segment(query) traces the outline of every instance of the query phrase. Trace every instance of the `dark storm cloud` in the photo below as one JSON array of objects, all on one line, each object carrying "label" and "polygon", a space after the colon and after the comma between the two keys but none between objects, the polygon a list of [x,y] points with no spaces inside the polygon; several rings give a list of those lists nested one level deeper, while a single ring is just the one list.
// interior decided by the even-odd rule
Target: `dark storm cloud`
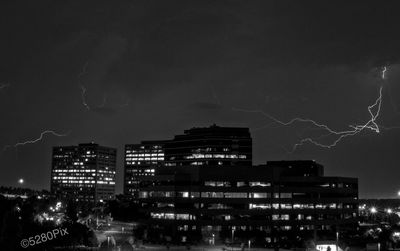
[{"label": "dark storm cloud", "polygon": [[198,102],[190,105],[190,108],[202,110],[217,110],[223,108],[219,105],[214,103],[204,102]]},{"label": "dark storm cloud", "polygon": [[108,107],[95,107],[91,109],[93,110],[92,111],[96,113],[103,114],[101,115],[107,116],[114,115],[117,111],[115,109]]},{"label": "dark storm cloud", "polygon": [[[399,1],[162,1],[70,1],[57,2],[49,1],[4,1],[0,3],[0,28],[4,36],[0,41],[0,82],[10,82],[11,86],[0,91],[0,145],[12,144],[19,140],[33,138],[48,128],[61,131],[74,131],[67,138],[47,137],[42,143],[18,149],[18,158],[9,153],[0,158],[0,166],[13,170],[0,174],[2,183],[9,183],[21,175],[29,177],[34,187],[49,187],[50,146],[92,141],[115,146],[122,150],[125,143],[134,143],[144,139],[169,138],[191,126],[206,126],[212,123],[258,128],[271,122],[259,115],[232,111],[232,107],[264,110],[282,119],[290,119],[299,115],[313,118],[339,129],[368,118],[367,106],[376,98],[380,72],[382,65],[398,63],[400,56],[400,34],[397,27],[400,22]],[[327,165],[332,174],[360,176],[362,195],[387,195],[395,187],[370,189],[367,184],[375,179],[361,168],[372,170],[384,155],[386,172],[395,169],[398,132],[382,135],[370,135],[346,141],[336,149],[328,151],[306,145],[293,155],[286,155],[284,148],[289,148],[298,137],[297,128],[267,128],[253,132],[256,163],[278,158],[313,158]],[[391,66],[384,101],[398,104],[396,66]],[[387,102],[381,122],[390,125],[396,124],[398,119]],[[82,102],[81,84],[86,88],[86,100],[91,109],[87,110]],[[382,154],[369,154],[367,163],[362,160],[367,147]],[[118,183],[121,183],[122,161],[119,155]],[[81,74],[86,64],[86,72]]]},{"label": "dark storm cloud", "polygon": [[[87,63],[88,67],[86,69],[88,73],[85,78],[89,80],[87,82],[96,83],[99,85],[103,82],[107,80],[106,78],[108,75],[111,68],[117,61],[121,59],[126,50],[127,44],[127,40],[117,35],[109,35],[101,40],[98,45],[94,48],[88,57]],[[104,85],[111,84],[109,83],[104,83]]]}]

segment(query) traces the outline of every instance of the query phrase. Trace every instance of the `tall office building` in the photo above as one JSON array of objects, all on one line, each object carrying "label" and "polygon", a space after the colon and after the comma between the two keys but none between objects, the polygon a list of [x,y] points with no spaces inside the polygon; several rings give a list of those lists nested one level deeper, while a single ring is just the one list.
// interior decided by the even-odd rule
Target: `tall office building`
[{"label": "tall office building", "polygon": [[206,128],[194,128],[184,131],[184,134],[175,136],[173,140],[169,141],[165,146],[165,153],[166,157],[165,162],[166,166],[252,166],[252,140],[248,128],[221,127],[214,125]]},{"label": "tall office building", "polygon": [[116,149],[102,146],[94,143],[89,143],[76,146],[61,146],[53,147],[52,162],[51,185],[51,192],[59,197],[63,199],[73,199],[80,202],[100,202],[106,200],[113,199],[115,195],[116,154]]},{"label": "tall office building", "polygon": [[184,131],[184,134],[175,136],[172,140],[147,141],[143,141],[139,144],[130,144],[125,146],[125,166],[124,189],[124,194],[128,195],[132,195],[137,198],[138,189],[147,185],[151,181],[147,181],[142,177],[153,176],[156,167],[181,166],[205,166],[219,167],[226,166],[252,166],[252,141],[248,128],[243,128],[221,127],[213,125],[205,128],[194,128]]},{"label": "tall office building", "polygon": [[165,156],[164,146],[166,141],[142,141],[141,144],[135,144],[125,145],[125,164],[124,187],[124,195],[132,195],[136,196],[140,185],[147,185],[145,181],[139,182],[139,177],[146,176],[150,176],[154,175],[155,167],[163,165]]}]

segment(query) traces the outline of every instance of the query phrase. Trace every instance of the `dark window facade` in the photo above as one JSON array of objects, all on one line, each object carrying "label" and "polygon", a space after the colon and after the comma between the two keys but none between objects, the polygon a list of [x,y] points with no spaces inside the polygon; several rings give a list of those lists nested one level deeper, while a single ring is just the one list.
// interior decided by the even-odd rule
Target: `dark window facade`
[{"label": "dark window facade", "polygon": [[357,225],[358,215],[358,180],[354,178],[324,176],[324,167],[313,160],[291,161],[268,161],[265,165],[252,166],[252,140],[248,128],[239,128],[219,127],[214,125],[206,128],[193,128],[167,141],[146,141],[136,145],[126,145],[125,162],[125,194],[134,195],[135,200],[139,203],[145,216],[141,222],[149,228],[154,228],[151,232],[164,228],[178,239],[202,235],[203,240],[214,241],[216,237],[222,240],[232,239],[236,236],[257,236],[261,238],[261,242],[278,238],[296,238],[293,234],[308,234],[317,232],[331,235],[330,238],[335,238],[335,231],[353,229]]},{"label": "dark window facade", "polygon": [[[142,177],[152,185],[139,189],[139,200],[147,217],[144,223],[150,226],[175,226],[176,235],[190,235],[190,231],[184,231],[184,229],[201,229],[203,239],[206,234],[223,239],[229,237],[229,233],[236,231],[252,233],[257,232],[267,238],[276,238],[277,235],[288,236],[292,233],[307,233],[311,235],[314,231],[334,236],[335,232],[353,228],[357,225],[358,209],[358,182],[356,178],[333,177],[322,176],[323,166],[311,161],[289,161],[284,165],[274,165],[273,161],[266,165],[243,167],[238,166],[224,167],[170,167],[156,168],[154,177]],[[296,170],[297,164],[302,171]]]}]

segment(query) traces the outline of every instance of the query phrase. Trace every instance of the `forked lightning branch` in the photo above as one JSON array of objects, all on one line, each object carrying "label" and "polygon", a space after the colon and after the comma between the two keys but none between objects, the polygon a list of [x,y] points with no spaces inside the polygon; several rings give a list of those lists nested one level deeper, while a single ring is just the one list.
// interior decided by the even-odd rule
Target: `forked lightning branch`
[{"label": "forked lightning branch", "polygon": [[[383,98],[382,92],[383,90],[383,85],[381,85],[379,89],[379,95],[373,104],[372,104],[367,107],[370,118],[364,124],[349,125],[349,130],[340,131],[333,129],[327,125],[308,118],[297,117],[285,122],[261,110],[249,110],[243,109],[233,108],[233,110],[242,112],[253,113],[258,113],[270,119],[274,123],[284,126],[290,126],[296,123],[306,123],[310,124],[314,127],[321,129],[327,132],[321,136],[313,138],[314,137],[306,137],[301,139],[296,143],[294,144],[292,149],[289,153],[293,153],[298,147],[303,145],[306,143],[310,143],[316,146],[324,148],[330,148],[334,147],[345,138],[357,135],[358,134],[365,130],[370,130],[376,133],[380,133],[380,128],[377,122],[377,120],[380,114]],[[320,141],[323,138],[325,138],[329,136],[336,136],[332,143],[324,143]],[[383,82],[386,78],[387,67],[383,67],[381,73],[381,78]]]}]

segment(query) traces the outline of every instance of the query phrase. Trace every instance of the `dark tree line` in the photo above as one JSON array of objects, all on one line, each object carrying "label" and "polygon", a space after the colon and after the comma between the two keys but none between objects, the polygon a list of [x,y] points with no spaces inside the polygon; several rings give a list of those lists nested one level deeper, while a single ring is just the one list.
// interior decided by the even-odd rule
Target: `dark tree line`
[{"label": "dark tree line", "polygon": [[29,247],[29,250],[53,250],[53,247],[68,247],[80,245],[91,246],[98,246],[97,240],[92,230],[85,226],[76,222],[76,206],[72,203],[67,206],[65,221],[61,225],[57,225],[52,221],[46,221],[40,222],[35,220],[35,216],[44,210],[48,209],[49,201],[43,200],[38,200],[35,195],[25,200],[19,198],[15,199],[8,199],[0,195],[0,250],[5,250],[9,251],[18,250],[27,250],[21,247],[21,240],[52,231],[55,229],[66,229],[68,234],[63,235],[59,235],[55,238]]}]

